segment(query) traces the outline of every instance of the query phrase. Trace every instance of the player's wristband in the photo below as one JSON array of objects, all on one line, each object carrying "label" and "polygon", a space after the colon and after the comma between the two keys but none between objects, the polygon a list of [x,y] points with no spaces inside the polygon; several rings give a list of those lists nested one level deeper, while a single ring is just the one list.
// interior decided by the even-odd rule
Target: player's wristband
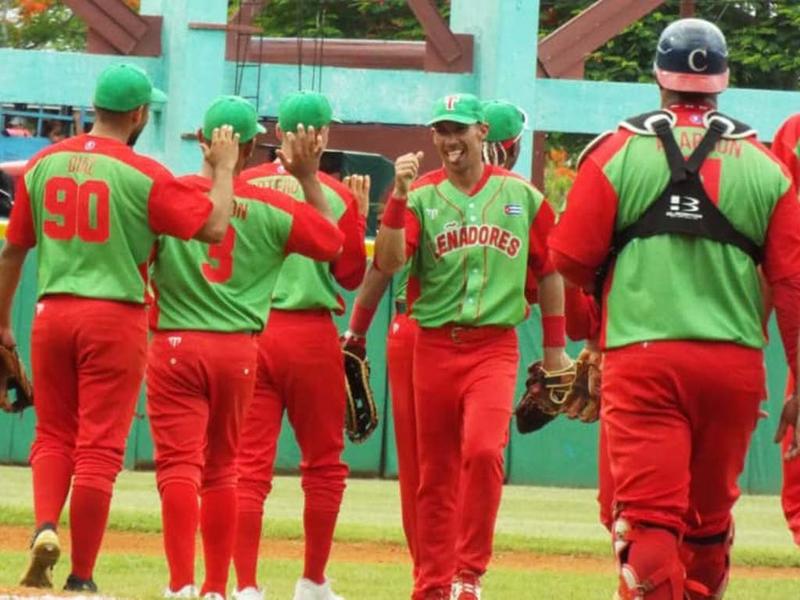
[{"label": "player's wristband", "polygon": [[370,308],[362,306],[361,304],[355,302],[350,319],[349,330],[356,335],[361,337],[365,337],[372,321],[377,307]]},{"label": "player's wristband", "polygon": [[566,320],[563,315],[548,315],[541,318],[543,334],[543,347],[566,347],[566,338],[565,334]]},{"label": "player's wristband", "polygon": [[405,226],[405,216],[407,205],[407,198],[402,198],[391,195],[386,204],[382,219],[382,226],[394,229],[403,229]]}]

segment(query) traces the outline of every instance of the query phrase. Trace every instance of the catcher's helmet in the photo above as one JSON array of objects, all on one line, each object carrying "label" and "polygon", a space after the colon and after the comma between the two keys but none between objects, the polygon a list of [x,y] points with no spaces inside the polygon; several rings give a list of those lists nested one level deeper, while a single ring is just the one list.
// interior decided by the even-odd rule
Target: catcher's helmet
[{"label": "catcher's helmet", "polygon": [[665,28],[659,39],[654,64],[654,70],[657,81],[663,88],[676,91],[703,93],[720,93],[728,87],[729,72],[727,62],[728,51],[724,35],[716,25],[702,19],[688,18],[675,21]]}]

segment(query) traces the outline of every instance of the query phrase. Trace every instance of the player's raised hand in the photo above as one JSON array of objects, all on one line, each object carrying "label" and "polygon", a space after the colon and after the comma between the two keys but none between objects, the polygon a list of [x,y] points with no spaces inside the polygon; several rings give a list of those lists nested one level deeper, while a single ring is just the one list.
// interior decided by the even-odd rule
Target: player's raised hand
[{"label": "player's raised hand", "polygon": [[349,175],[344,178],[343,182],[350,190],[356,198],[360,216],[367,217],[369,212],[369,207],[371,178],[369,175]]},{"label": "player's raised hand", "polygon": [[200,144],[203,151],[204,159],[215,169],[225,169],[234,170],[239,158],[239,147],[240,137],[238,133],[234,133],[233,127],[226,125],[213,130],[211,140]]},{"label": "player's raised hand", "polygon": [[424,156],[424,152],[418,151],[419,152],[405,154],[397,158],[395,164],[395,181],[393,195],[397,197],[403,197],[407,196],[410,186],[418,175],[420,163]]},{"label": "player's raised hand", "polygon": [[277,154],[285,169],[298,180],[315,176],[319,168],[320,159],[324,149],[323,134],[326,128],[324,126],[318,133],[312,125],[306,129],[302,124],[298,124],[296,132],[285,132],[289,152],[284,152],[282,148],[277,150]]},{"label": "player's raised hand", "polygon": [[785,401],[779,421],[777,430],[774,439],[774,443],[781,443],[789,427],[794,427],[792,438],[789,446],[784,456],[785,461],[792,460],[800,456],[800,397],[795,393]]}]

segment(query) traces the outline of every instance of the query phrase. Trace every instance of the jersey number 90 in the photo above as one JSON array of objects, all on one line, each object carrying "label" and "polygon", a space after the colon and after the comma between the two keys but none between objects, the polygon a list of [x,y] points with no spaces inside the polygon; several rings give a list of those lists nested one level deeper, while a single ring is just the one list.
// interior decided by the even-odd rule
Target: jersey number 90
[{"label": "jersey number 90", "polygon": [[109,189],[107,184],[100,180],[90,180],[80,183],[68,177],[53,177],[46,182],[44,193],[44,208],[46,212],[43,227],[44,234],[49,238],[57,240],[70,240],[77,236],[81,240],[88,243],[102,243],[108,240],[110,227]]}]

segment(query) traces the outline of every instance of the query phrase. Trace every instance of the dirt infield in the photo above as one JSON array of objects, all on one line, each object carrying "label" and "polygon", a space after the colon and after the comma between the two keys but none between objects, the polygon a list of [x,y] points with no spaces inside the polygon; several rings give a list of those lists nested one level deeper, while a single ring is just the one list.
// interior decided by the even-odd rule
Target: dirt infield
[{"label": "dirt infield", "polygon": [[[546,555],[529,552],[497,552],[493,559],[492,567],[516,570],[535,570],[539,571],[609,573],[614,567],[611,558]],[[405,547],[396,544],[368,542],[335,542],[331,560],[354,563],[397,564],[408,563],[409,559]],[[107,531],[103,544],[103,552],[132,555],[164,556],[160,534],[152,534],[112,531]],[[299,540],[264,539],[261,544],[260,557],[278,559],[303,560],[303,542]],[[0,526],[0,551],[19,551],[27,547],[30,537],[30,530],[22,527]],[[798,578],[798,570],[790,568],[742,567],[734,567],[734,578]],[[61,535],[63,555],[68,555],[69,538],[68,530],[64,529]],[[0,587],[0,600],[10,594],[23,592]]]}]

